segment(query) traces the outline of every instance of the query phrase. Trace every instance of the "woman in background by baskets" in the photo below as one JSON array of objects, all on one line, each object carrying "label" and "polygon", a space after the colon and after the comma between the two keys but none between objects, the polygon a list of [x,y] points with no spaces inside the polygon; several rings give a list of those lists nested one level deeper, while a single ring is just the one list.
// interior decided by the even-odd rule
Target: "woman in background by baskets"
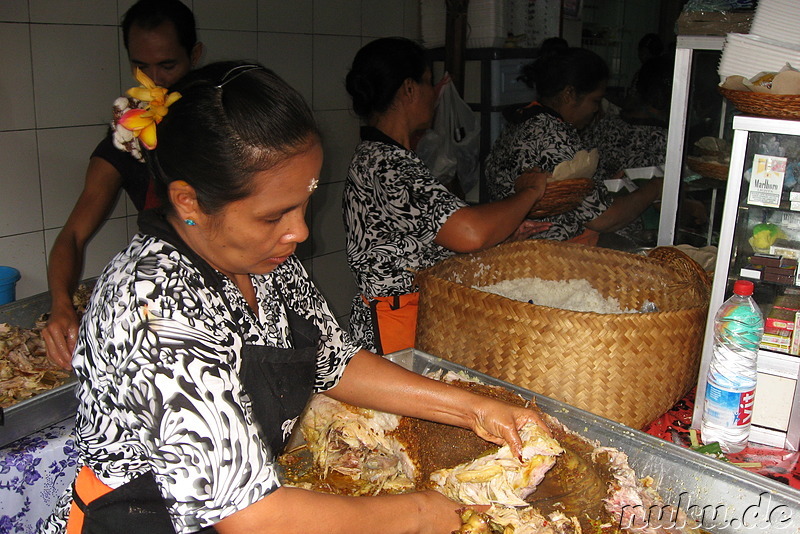
[{"label": "woman in background by baskets", "polygon": [[[597,114],[606,90],[609,71],[603,59],[589,50],[578,48],[568,48],[543,55],[526,68],[523,76],[527,84],[537,90],[538,100],[527,105],[509,110],[504,114],[509,124],[495,143],[486,161],[486,173],[491,199],[504,199],[514,192],[517,179],[525,170],[539,168],[551,173],[559,163],[572,160],[579,151],[587,148],[577,132],[589,124]],[[593,177],[594,186],[578,206],[565,212],[544,217],[553,226],[534,237],[564,241],[568,240],[596,244],[600,233],[613,232],[625,226],[641,214],[652,202],[660,197],[662,180],[654,179],[635,192],[612,200],[602,180],[609,177],[600,168]]]},{"label": "woman in background by baskets", "polygon": [[646,61],[636,75],[635,92],[627,97],[619,113],[609,113],[599,116],[578,133],[586,146],[599,148],[599,169],[608,176],[612,176],[621,170],[640,167],[664,166],[666,156],[668,124],[672,84],[673,60],[665,56],[660,56]]},{"label": "woman in background by baskets", "polygon": [[413,346],[416,324],[417,297],[413,287],[414,272],[428,267],[454,254],[481,250],[509,239],[523,239],[549,225],[525,220],[527,214],[543,195],[546,177],[541,173],[528,173],[524,179],[526,185],[500,202],[471,206],[450,192],[433,175],[412,149],[412,138],[416,133],[429,127],[433,116],[436,93],[431,78],[431,70],[422,47],[405,38],[382,38],[367,44],[357,53],[346,79],[346,88],[352,99],[354,112],[364,121],[361,138],[350,165],[343,196],[348,261],[360,292],[354,299],[350,322],[352,335],[364,346],[385,354]]}]

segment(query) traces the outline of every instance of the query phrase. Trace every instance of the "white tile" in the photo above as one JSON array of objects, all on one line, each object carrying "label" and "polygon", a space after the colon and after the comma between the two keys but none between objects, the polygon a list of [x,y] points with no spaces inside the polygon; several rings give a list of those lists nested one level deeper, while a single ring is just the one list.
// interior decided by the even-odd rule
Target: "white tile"
[{"label": "white tile", "polygon": [[125,217],[126,230],[128,243],[138,232],[138,223],[137,225],[138,214],[134,215],[129,215]]},{"label": "white tile", "polygon": [[124,196],[124,202],[120,201],[120,205],[124,205],[124,214],[127,216],[134,216],[134,217],[138,215],[138,211],[128,195],[126,193]]},{"label": "white tile", "polygon": [[315,256],[331,253],[345,249],[345,237],[342,208],[342,198],[344,182],[337,182],[330,184],[321,184],[312,197],[311,202],[313,209],[310,220]]},{"label": "white tile", "polygon": [[274,71],[300,92],[311,106],[312,90],[312,35],[258,32],[258,61]]},{"label": "white tile", "polygon": [[116,90],[115,95],[122,95],[130,88],[139,85],[138,81],[136,80],[132,71],[127,51],[124,45],[121,29],[118,32],[118,46],[117,50],[119,69],[119,85]]},{"label": "white tile", "polygon": [[[128,231],[128,226],[126,218],[108,219],[87,244],[84,260],[84,267],[80,279],[94,278],[100,274],[112,257],[129,244]],[[61,228],[45,230],[45,243],[48,257],[55,240]]]},{"label": "white tile", "polygon": [[312,231],[313,209],[310,205],[306,216],[306,220],[309,231],[309,236],[303,243],[299,243],[295,252],[296,256],[303,261],[310,260],[315,255]]},{"label": "white tile", "polygon": [[0,132],[0,169],[3,169],[2,195],[0,195],[0,235],[4,236],[42,230],[42,213],[37,161],[36,132],[30,131]]},{"label": "white tile", "polygon": [[16,298],[20,299],[47,291],[46,262],[45,244],[42,231],[0,238],[0,265],[12,266],[20,271],[21,277],[16,286]]},{"label": "white tile", "polygon": [[31,29],[32,51],[37,128],[106,123],[111,116],[111,105],[119,93],[119,70],[117,46],[117,31],[116,27],[49,25],[32,24]]},{"label": "white tile", "polygon": [[197,27],[205,29],[238,30],[246,30],[255,31],[257,27],[258,15],[257,10],[258,0],[193,0],[193,11],[195,15]]},{"label": "white tile", "polygon": [[359,121],[352,112],[343,110],[336,110],[332,111],[319,111],[315,113],[323,138],[324,157],[321,178],[321,182],[341,182],[345,180],[353,153],[360,139],[359,132],[360,125]]},{"label": "white tile", "polygon": [[0,116],[0,130],[26,129],[35,127],[34,100],[29,25],[0,23],[0,56],[0,108],[5,111]]},{"label": "white tile", "polygon": [[[38,147],[42,189],[42,202],[45,228],[63,227],[83,188],[85,181],[85,175],[91,153],[107,132],[104,126],[79,127],[42,130],[38,131]],[[121,216],[125,214],[124,202],[117,202],[111,216]]]},{"label": "white tile", "polygon": [[308,260],[301,260],[301,263],[306,271],[311,277],[313,271],[313,267],[312,262],[309,258]]},{"label": "white tile", "polygon": [[256,61],[258,56],[257,33],[253,32],[220,30],[198,30],[198,38],[205,44],[205,53],[203,59],[203,65],[218,61],[227,60],[245,60]]},{"label": "white tile", "polygon": [[281,0],[258,0],[258,31],[298,33],[311,33],[313,25],[313,11],[312,0],[295,0],[291,1]]},{"label": "white tile", "polygon": [[404,27],[403,36],[415,40],[421,40],[421,17],[420,4],[419,0],[403,0],[404,8]]},{"label": "white tile", "polygon": [[360,35],[361,29],[361,0],[314,0],[313,5],[314,9],[313,18],[313,30],[315,34],[346,35]]},{"label": "white tile", "polygon": [[367,36],[379,37],[388,36],[399,36],[403,35],[404,27],[404,11],[405,7],[404,2],[395,0],[362,0],[362,35]]},{"label": "white tile", "polygon": [[87,247],[83,273],[82,278],[89,278],[98,276],[103,270],[112,257],[124,248],[129,242],[126,218],[108,219],[104,224],[92,238]]},{"label": "white tile", "polygon": [[28,0],[2,0],[0,3],[0,22],[28,22],[29,20]]},{"label": "white tile", "polygon": [[[117,7],[118,17],[120,21],[126,12],[132,5],[136,3],[136,0],[117,0]],[[187,6],[191,6],[191,1],[189,0],[183,1]]]},{"label": "white tile", "polygon": [[320,291],[327,301],[336,317],[349,316],[352,299],[357,290],[353,277],[347,264],[345,251],[316,257],[312,259],[313,269],[313,274],[312,278]]},{"label": "white tile", "polygon": [[314,48],[313,69],[313,108],[317,110],[350,109],[351,105],[350,99],[345,89],[345,77],[351,66],[353,58],[362,45],[360,37],[326,36],[315,35],[313,44]]},{"label": "white tile", "polygon": [[119,22],[117,18],[117,7],[114,3],[107,0],[29,0],[31,22],[38,23],[79,24],[94,24],[117,25]]}]

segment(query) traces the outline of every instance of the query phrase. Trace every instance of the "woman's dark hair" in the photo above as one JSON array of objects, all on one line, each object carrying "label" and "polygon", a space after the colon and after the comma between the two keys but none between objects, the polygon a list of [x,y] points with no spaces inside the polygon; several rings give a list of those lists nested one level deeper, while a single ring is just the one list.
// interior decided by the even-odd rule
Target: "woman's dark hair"
[{"label": "woman's dark hair", "polygon": [[152,30],[167,22],[171,22],[175,27],[180,45],[186,50],[187,55],[191,55],[192,50],[197,42],[195,19],[191,10],[179,0],[140,0],[127,10],[121,23],[124,45],[127,51],[129,44],[129,35],[131,26],[135,25],[147,30]]},{"label": "woman's dark hair", "polygon": [[565,38],[558,37],[550,37],[543,40],[539,48],[540,55],[548,55],[552,53],[565,50],[569,48],[569,45]]},{"label": "woman's dark hair", "polygon": [[375,113],[385,112],[390,106],[398,90],[407,78],[420,83],[429,66],[424,47],[408,39],[399,37],[392,37],[378,39],[367,44],[358,51],[353,61],[351,68],[346,77],[346,88],[352,99],[353,110],[361,119],[366,119]]},{"label": "woman's dark hair", "polygon": [[556,96],[567,87],[572,86],[575,90],[578,97],[590,93],[598,88],[602,82],[607,81],[609,77],[609,70],[604,60],[598,55],[590,50],[574,47],[560,50],[555,50],[551,53],[542,55],[534,62],[523,67],[521,79],[528,85],[536,89],[539,98],[552,98]]},{"label": "woman's dark hair", "polygon": [[638,52],[640,57],[644,61],[650,58],[660,56],[664,51],[664,45],[659,35],[654,33],[648,33],[641,38],[638,44]]},{"label": "woman's dark hair", "polygon": [[167,114],[157,128],[157,147],[152,151],[145,151],[152,171],[156,177],[157,191],[164,205],[168,207],[167,185],[176,180],[184,180],[195,189],[200,206],[208,214],[218,213],[227,203],[247,197],[252,191],[252,177],[254,173],[271,169],[307,149],[320,135],[311,111],[300,94],[272,71],[260,65],[240,62],[217,62],[191,72],[173,87],[183,96],[170,106]]}]

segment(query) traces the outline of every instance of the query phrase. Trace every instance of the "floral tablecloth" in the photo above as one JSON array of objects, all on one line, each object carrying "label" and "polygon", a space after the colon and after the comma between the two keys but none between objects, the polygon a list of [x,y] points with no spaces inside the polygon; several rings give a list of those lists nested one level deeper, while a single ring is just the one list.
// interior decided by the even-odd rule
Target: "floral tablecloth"
[{"label": "floral tablecloth", "polygon": [[73,432],[74,426],[74,418],[70,418],[8,445],[0,450],[0,534],[13,533],[35,533],[37,524],[49,515],[57,500],[72,482],[75,476],[78,452],[75,447]]}]

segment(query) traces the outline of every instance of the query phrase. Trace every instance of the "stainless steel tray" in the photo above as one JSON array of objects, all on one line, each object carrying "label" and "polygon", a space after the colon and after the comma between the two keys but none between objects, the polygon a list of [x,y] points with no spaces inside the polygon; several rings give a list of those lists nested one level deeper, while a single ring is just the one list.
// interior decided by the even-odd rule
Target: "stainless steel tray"
[{"label": "stainless steel tray", "polygon": [[[78,404],[75,392],[77,382],[74,373],[65,384],[27,399],[1,411],[2,415],[0,427],[0,448],[30,434],[74,415]],[[1,306],[0,307],[0,323],[5,323],[24,328],[31,328],[39,317],[50,309],[50,300],[48,292],[32,296]]]},{"label": "stainless steel tray", "polygon": [[679,446],[563,403],[420,351],[409,349],[386,356],[391,360],[415,372],[422,374],[442,370],[468,373],[486,383],[511,389],[525,398],[533,398],[544,412],[554,416],[570,429],[605,446],[615,447],[628,455],[630,465],[639,477],[650,476],[667,504],[680,508],[698,521],[703,529],[716,533],[774,532],[787,533],[800,533],[800,491],[768,478]]}]

